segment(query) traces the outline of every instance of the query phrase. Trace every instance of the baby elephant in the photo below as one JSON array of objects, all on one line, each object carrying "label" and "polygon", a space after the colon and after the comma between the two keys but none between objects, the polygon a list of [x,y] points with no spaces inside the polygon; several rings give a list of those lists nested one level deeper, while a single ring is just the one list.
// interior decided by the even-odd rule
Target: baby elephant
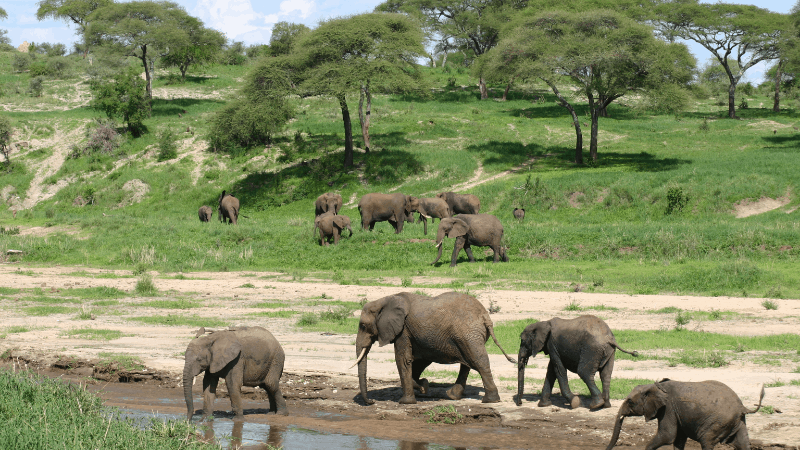
[{"label": "baby elephant", "polygon": [[329,245],[332,238],[334,246],[338,244],[341,232],[348,229],[352,238],[353,231],[351,227],[351,221],[349,217],[345,215],[334,215],[330,212],[317,217],[314,222],[314,232],[318,227],[320,234],[320,245],[324,246]]},{"label": "baby elephant", "polygon": [[208,221],[212,218],[213,212],[213,210],[208,206],[204,205],[200,207],[198,212],[199,218],[201,222],[210,222]]},{"label": "baby elephant", "polygon": [[644,416],[645,420],[658,419],[658,430],[656,435],[646,446],[647,450],[656,449],[665,445],[673,445],[675,449],[683,450],[687,440],[690,438],[700,443],[703,450],[713,449],[718,443],[728,444],[739,450],[750,450],[750,443],[744,415],[757,412],[765,395],[763,385],[758,406],[753,410],[746,409],[735,392],[719,381],[681,382],[664,379],[659,382],[635,387],[621,406],[617,415],[614,431],[607,450],[611,449],[616,445],[624,418],[630,416]]},{"label": "baby elephant", "polygon": [[[565,319],[557,318],[528,325],[521,334],[518,364],[518,392],[515,402],[520,407],[524,388],[524,373],[529,357],[534,356],[540,351],[550,356],[546,377],[538,407],[551,406],[550,397],[555,380],[558,379],[562,395],[569,401],[573,409],[580,406],[580,398],[569,390],[566,370],[577,373],[590,390],[591,398],[590,409],[611,407],[609,396],[611,378],[617,349],[638,357],[638,352],[630,352],[619,347],[611,330],[603,320],[591,315],[584,315],[574,319]],[[599,371],[602,384],[602,394],[594,382],[595,375]]]},{"label": "baby elephant", "polygon": [[515,208],[514,207],[513,213],[514,217],[520,222],[524,219],[525,215],[525,209]]},{"label": "baby elephant", "polygon": [[183,384],[187,413],[187,420],[191,420],[194,410],[192,391],[194,377],[204,371],[203,390],[204,395],[203,418],[212,414],[214,400],[219,379],[224,378],[226,383],[233,411],[237,419],[241,419],[243,415],[241,392],[241,386],[261,387],[267,391],[271,411],[283,415],[287,415],[287,407],[279,387],[279,381],[282,375],[285,357],[282,347],[268,330],[258,326],[232,328],[228,330],[213,331],[206,336],[204,327],[197,331],[197,337],[190,342],[185,352],[185,362],[183,374]]}]

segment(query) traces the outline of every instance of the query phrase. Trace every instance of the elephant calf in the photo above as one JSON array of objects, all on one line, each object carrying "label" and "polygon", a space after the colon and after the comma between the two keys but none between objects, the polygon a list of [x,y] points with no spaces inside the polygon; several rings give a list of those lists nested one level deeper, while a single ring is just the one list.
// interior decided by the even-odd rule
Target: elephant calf
[{"label": "elephant calf", "polygon": [[750,443],[744,415],[758,412],[765,393],[762,385],[759,403],[754,410],[746,409],[735,392],[726,385],[717,381],[689,382],[681,382],[664,379],[659,382],[635,387],[622,404],[617,415],[614,431],[607,450],[611,450],[616,445],[624,418],[630,416],[644,416],[646,421],[658,418],[658,432],[645,448],[651,450],[667,445],[673,445],[675,449],[683,450],[688,438],[698,441],[704,450],[711,450],[719,443],[729,444],[738,450],[750,450]]},{"label": "elephant calf", "polygon": [[351,221],[349,217],[345,215],[334,215],[331,211],[317,217],[314,222],[314,230],[319,229],[320,235],[320,245],[324,246],[329,245],[332,238],[334,246],[338,244],[341,233],[345,230],[349,230],[351,238],[352,237],[353,231],[351,225]]},{"label": "elephant calf", "polygon": [[204,205],[199,208],[198,212],[199,218],[201,222],[207,222],[211,219],[213,214],[213,210],[208,206]]},{"label": "elephant calf", "polygon": [[513,212],[513,216],[519,221],[520,221],[524,220],[525,214],[525,209],[519,208],[514,208]]},{"label": "elephant calf", "polygon": [[241,395],[241,386],[261,387],[267,391],[271,411],[283,415],[287,414],[286,404],[279,387],[279,382],[282,375],[285,357],[282,347],[269,331],[261,327],[238,327],[227,330],[215,331],[205,336],[205,329],[201,328],[198,332],[198,337],[191,341],[185,352],[185,363],[183,373],[183,384],[187,413],[187,420],[191,420],[194,410],[192,391],[194,377],[204,371],[203,384],[204,401],[203,418],[211,415],[219,378],[225,379],[233,411],[237,418],[241,418],[243,414]]}]

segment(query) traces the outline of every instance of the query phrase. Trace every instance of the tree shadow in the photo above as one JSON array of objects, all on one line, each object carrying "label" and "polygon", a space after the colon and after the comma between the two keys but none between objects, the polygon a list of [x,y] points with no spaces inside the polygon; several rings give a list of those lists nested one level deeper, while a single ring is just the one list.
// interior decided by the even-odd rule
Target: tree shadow
[{"label": "tree shadow", "polygon": [[204,105],[221,105],[225,103],[224,101],[212,99],[203,99],[179,98],[171,100],[167,99],[154,98],[152,101],[152,108],[151,117],[157,117],[176,116],[182,113],[188,109]]},{"label": "tree shadow", "polygon": [[780,150],[784,151],[789,150],[796,150],[800,145],[800,134],[796,133],[788,136],[780,136],[776,135],[763,137],[762,139],[774,145],[774,146],[763,147],[767,149],[775,151]]},{"label": "tree shadow", "polygon": [[[450,401],[445,392],[451,388],[454,383],[449,384],[436,382],[429,383],[429,390],[427,394],[422,394],[417,390],[414,391],[417,402],[420,403],[437,402],[441,400],[445,400]],[[367,394],[370,399],[378,401],[390,401],[397,402],[402,398],[403,394],[402,387],[398,384],[397,386],[374,389],[369,389]],[[471,385],[468,382],[463,394],[463,398],[476,399],[481,400],[485,391],[482,387]],[[355,402],[361,405],[366,405],[358,392],[353,398]]]},{"label": "tree shadow", "polygon": [[[632,153],[606,152],[599,152],[598,157],[597,167],[626,167],[641,172],[659,172],[673,170],[683,165],[691,164],[693,161],[688,159],[674,158],[660,158],[648,152]],[[588,150],[584,156],[588,156]]]}]

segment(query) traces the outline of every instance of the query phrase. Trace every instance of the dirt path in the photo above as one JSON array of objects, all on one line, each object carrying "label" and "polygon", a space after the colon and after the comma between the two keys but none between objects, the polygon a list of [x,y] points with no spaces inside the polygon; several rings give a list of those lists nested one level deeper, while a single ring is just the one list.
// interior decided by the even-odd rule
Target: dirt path
[{"label": "dirt path", "polygon": [[79,126],[66,133],[60,130],[56,124],[54,136],[48,139],[31,141],[33,151],[38,148],[53,147],[53,154],[38,165],[38,169],[29,187],[21,204],[22,209],[30,209],[39,202],[52,197],[60,190],[68,185],[73,180],[69,179],[60,179],[54,184],[45,183],[46,179],[57,172],[64,163],[70,150],[70,144],[79,141],[84,129],[83,125]]},{"label": "dirt path", "polygon": [[[273,331],[287,354],[283,383],[292,413],[287,419],[266,415],[263,394],[249,391],[252,411],[245,420],[410,441],[497,448],[526,448],[533,438],[546,443],[542,448],[599,448],[609,440],[614,414],[622,400],[613,400],[611,409],[591,412],[584,408],[572,410],[557,396],[552,407],[537,408],[539,385],[529,385],[521,408],[511,401],[516,387],[516,366],[509,364],[502,355],[490,355],[493,373],[501,393],[501,404],[481,404],[482,387],[479,379],[470,379],[466,399],[455,402],[442,398],[454,377],[455,366],[431,365],[433,389],[415,405],[399,406],[400,391],[392,346],[374,347],[369,356],[370,395],[378,401],[374,407],[363,407],[358,400],[356,370],[347,368],[354,362],[354,336],[302,331],[295,326],[298,316],[275,318],[263,315],[266,311],[289,310],[299,313],[328,310],[334,301],[369,301],[407,289],[435,295],[446,290],[424,287],[430,280],[415,276],[412,288],[400,288],[400,279],[387,281],[398,286],[351,286],[310,279],[294,283],[288,275],[276,273],[198,273],[154,278],[160,294],[157,298],[128,297],[95,305],[96,300],[76,300],[68,289],[107,286],[133,293],[137,280],[130,272],[68,267],[30,267],[0,264],[0,287],[42,290],[0,293],[0,305],[5,315],[0,346],[8,364],[34,367],[104,386],[107,402],[145,410],[149,407],[182,415],[184,408],[178,377],[183,366],[182,353],[197,327],[148,325],[133,318],[171,315],[217,319],[231,325],[262,325]],[[747,336],[796,332],[800,323],[800,300],[777,300],[779,309],[768,311],[761,306],[762,298],[662,296],[490,290],[473,293],[486,307],[491,300],[501,311],[491,316],[494,322],[530,318],[573,317],[585,312],[563,310],[570,303],[584,307],[604,305],[619,309],[596,312],[614,329],[669,329],[675,325],[675,314],[652,314],[653,310],[672,306],[691,311],[725,310],[736,313],[730,320],[690,322],[687,328]],[[716,379],[730,385],[747,405],[755,403],[761,383],[772,383],[763,402],[781,413],[748,415],[748,430],[758,449],[776,445],[794,449],[800,442],[800,357],[747,351],[722,368],[700,369],[679,365],[672,367],[664,360],[616,360],[614,377],[656,380],[665,377],[686,381]],[[125,354],[140,357],[148,368],[126,376],[138,386],[163,386],[151,396],[143,395],[131,405],[123,383],[98,362],[109,355]],[[627,445],[641,446],[654,433],[655,425],[634,417],[626,421],[622,441]],[[453,405],[462,417],[456,425],[426,424],[433,407]],[[65,312],[44,317],[30,315],[28,307],[57,304],[66,294]],[[92,340],[78,337],[84,329],[115,330],[123,334],[115,340]],[[526,376],[543,379],[547,361],[540,357],[531,360]],[[193,302],[191,309],[163,309],[152,301]],[[94,320],[80,320],[78,314],[83,305],[96,316]],[[230,408],[226,400],[219,400],[217,410]],[[259,304],[267,302],[279,304],[271,310]],[[571,385],[581,382],[572,374]]]}]

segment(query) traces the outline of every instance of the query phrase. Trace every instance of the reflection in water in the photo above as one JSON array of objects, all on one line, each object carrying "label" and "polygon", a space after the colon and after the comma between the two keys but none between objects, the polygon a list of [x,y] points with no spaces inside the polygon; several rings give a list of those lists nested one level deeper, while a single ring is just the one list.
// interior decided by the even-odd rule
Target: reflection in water
[{"label": "reflection in water", "polygon": [[[230,437],[220,437],[220,444],[225,446],[225,440],[229,441],[228,446],[231,450],[268,450],[271,448],[283,448],[283,435],[286,431],[286,427],[275,425],[267,425],[248,423],[241,421],[234,421],[231,430]],[[204,441],[211,443],[216,442],[215,427],[223,434],[222,428],[227,428],[225,421],[218,420],[214,421],[209,421],[198,423],[204,430]],[[264,433],[266,433],[266,439],[264,440]]]}]

